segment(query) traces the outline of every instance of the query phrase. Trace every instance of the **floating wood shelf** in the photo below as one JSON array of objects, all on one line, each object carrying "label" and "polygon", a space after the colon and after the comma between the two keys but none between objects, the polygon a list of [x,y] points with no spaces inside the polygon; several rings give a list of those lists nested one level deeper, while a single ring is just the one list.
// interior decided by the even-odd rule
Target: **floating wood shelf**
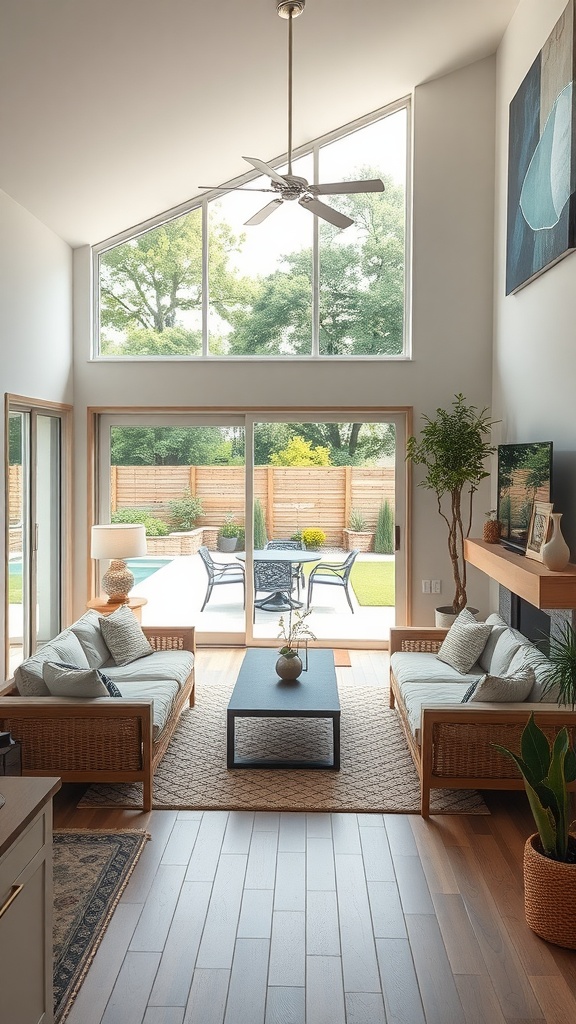
[{"label": "floating wood shelf", "polygon": [[467,562],[534,606],[541,609],[576,609],[576,565],[571,563],[561,572],[553,572],[539,562],[507,550],[500,544],[489,544],[479,539],[467,539],[464,543],[464,554]]}]

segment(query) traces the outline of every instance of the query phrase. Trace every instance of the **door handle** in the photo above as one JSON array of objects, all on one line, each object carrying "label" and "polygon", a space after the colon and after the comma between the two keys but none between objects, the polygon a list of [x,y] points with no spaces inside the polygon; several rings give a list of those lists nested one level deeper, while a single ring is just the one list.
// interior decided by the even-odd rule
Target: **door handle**
[{"label": "door handle", "polygon": [[5,914],[11,905],[15,900],[24,887],[24,884],[16,884],[11,887],[10,894],[3,905],[0,909],[0,919]]},{"label": "door handle", "polygon": [[400,549],[400,540],[401,536],[400,527],[399,525],[395,525],[395,551],[401,550]]}]

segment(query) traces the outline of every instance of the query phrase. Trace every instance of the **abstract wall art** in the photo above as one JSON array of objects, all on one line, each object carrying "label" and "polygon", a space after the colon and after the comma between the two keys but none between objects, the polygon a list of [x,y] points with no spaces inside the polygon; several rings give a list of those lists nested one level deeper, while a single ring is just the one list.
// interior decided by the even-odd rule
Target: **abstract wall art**
[{"label": "abstract wall art", "polygon": [[509,123],[506,294],[514,292],[548,269],[576,248],[576,187],[575,104],[576,100],[575,71],[575,0],[571,0],[533,63],[510,104]]}]

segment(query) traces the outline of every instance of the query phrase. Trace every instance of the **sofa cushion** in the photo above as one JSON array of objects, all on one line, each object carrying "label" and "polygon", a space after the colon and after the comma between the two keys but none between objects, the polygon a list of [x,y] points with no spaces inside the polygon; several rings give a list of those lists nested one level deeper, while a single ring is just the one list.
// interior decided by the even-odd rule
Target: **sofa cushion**
[{"label": "sofa cushion", "polygon": [[489,659],[483,659],[483,666],[487,672],[494,675],[503,676],[509,672],[511,661],[521,645],[526,642],[526,638],[508,626],[499,635],[494,645]]},{"label": "sofa cushion", "polygon": [[489,672],[496,644],[503,632],[509,628],[504,619],[497,613],[493,613],[484,621],[491,626],[491,631],[485,646],[478,660],[478,662],[485,672]]},{"label": "sofa cushion", "polygon": [[100,625],[104,639],[114,661],[118,665],[125,665],[153,653],[153,649],[142,630],[132,611],[127,606],[122,605],[109,616],[100,616]]},{"label": "sofa cushion", "polygon": [[455,619],[435,657],[444,662],[462,674],[467,673],[477,661],[483,650],[493,628],[490,624],[477,622],[471,612],[465,609]]},{"label": "sofa cushion", "polygon": [[152,681],[175,680],[181,690],[192,670],[194,663],[194,656],[190,651],[182,651],[159,651],[126,665],[119,666],[112,662],[107,663],[103,666],[103,670],[117,685],[138,683],[144,681]]},{"label": "sofa cushion", "polygon": [[526,641],[519,648],[513,657],[508,672],[518,672],[528,665],[533,669],[535,678],[531,691],[527,699],[532,702],[539,702],[543,699],[547,702],[557,702],[558,696],[558,690],[556,686],[544,695],[544,690],[551,677],[553,670],[552,664],[544,654],[530,642]]},{"label": "sofa cushion", "polygon": [[527,700],[535,681],[534,670],[529,666],[525,666],[517,671],[504,676],[497,676],[489,674],[484,675],[481,679],[471,685],[462,699],[462,703],[475,702],[495,702],[499,703],[520,702]]},{"label": "sofa cushion", "polygon": [[[413,682],[431,685],[451,685],[464,684],[464,692],[470,684],[478,679],[484,674],[478,664],[474,666],[464,675],[437,659],[435,653],[419,652],[395,652],[390,659],[392,670],[402,692],[405,685]],[[456,696],[455,703],[461,699]]]},{"label": "sofa cushion", "polygon": [[85,668],[79,669],[72,665],[65,663],[48,661],[43,664],[43,677],[51,696],[79,698],[120,697],[121,693],[112,681],[97,669]]},{"label": "sofa cushion", "polygon": [[43,678],[43,666],[46,661],[70,663],[80,668],[90,668],[89,663],[78,639],[71,630],[67,629],[41,648],[36,654],[26,660],[15,669],[14,677],[19,694],[23,696],[50,696],[50,692]]},{"label": "sofa cushion", "polygon": [[126,683],[119,682],[118,687],[123,698],[134,701],[151,698],[153,702],[153,740],[155,741],[164,729],[169,718],[179,691],[178,683],[174,680],[164,680],[163,682],[153,681],[146,681]]},{"label": "sofa cushion", "polygon": [[402,690],[402,696],[410,729],[417,743],[421,743],[421,711],[423,706],[454,705],[461,703],[465,693],[469,688],[469,684],[465,682],[453,682],[446,684],[407,683]]},{"label": "sofa cushion", "polygon": [[90,610],[69,627],[79,640],[91,668],[99,668],[110,659],[110,652],[106,644],[100,627],[99,616],[95,610]]}]

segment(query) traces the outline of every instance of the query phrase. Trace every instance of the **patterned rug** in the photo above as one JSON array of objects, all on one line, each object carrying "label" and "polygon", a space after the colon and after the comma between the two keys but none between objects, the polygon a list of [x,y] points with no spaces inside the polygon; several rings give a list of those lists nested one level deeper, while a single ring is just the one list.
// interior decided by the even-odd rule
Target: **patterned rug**
[{"label": "patterned rug", "polygon": [[60,1024],[64,1021],[100,943],[110,919],[148,837],[144,831],[87,831],[55,830],[53,837],[54,875],[54,1022]]},{"label": "patterned rug", "polygon": [[[195,708],[184,711],[169,747],[154,777],[153,806],[158,809],[239,809],[261,810],[419,813],[419,782],[396,712],[388,707],[388,688],[339,684],[341,708],[341,771],[311,769],[226,769],[226,710],[233,684],[226,686],[198,685]],[[320,719],[262,719],[237,719],[237,755],[251,757],[285,757],[288,750],[294,759],[328,758],[331,750],[331,723]],[[90,787],[78,804],[83,807],[109,806],[142,807],[141,785],[101,784]],[[432,790],[431,813],[490,813],[478,792],[468,790]]]}]

